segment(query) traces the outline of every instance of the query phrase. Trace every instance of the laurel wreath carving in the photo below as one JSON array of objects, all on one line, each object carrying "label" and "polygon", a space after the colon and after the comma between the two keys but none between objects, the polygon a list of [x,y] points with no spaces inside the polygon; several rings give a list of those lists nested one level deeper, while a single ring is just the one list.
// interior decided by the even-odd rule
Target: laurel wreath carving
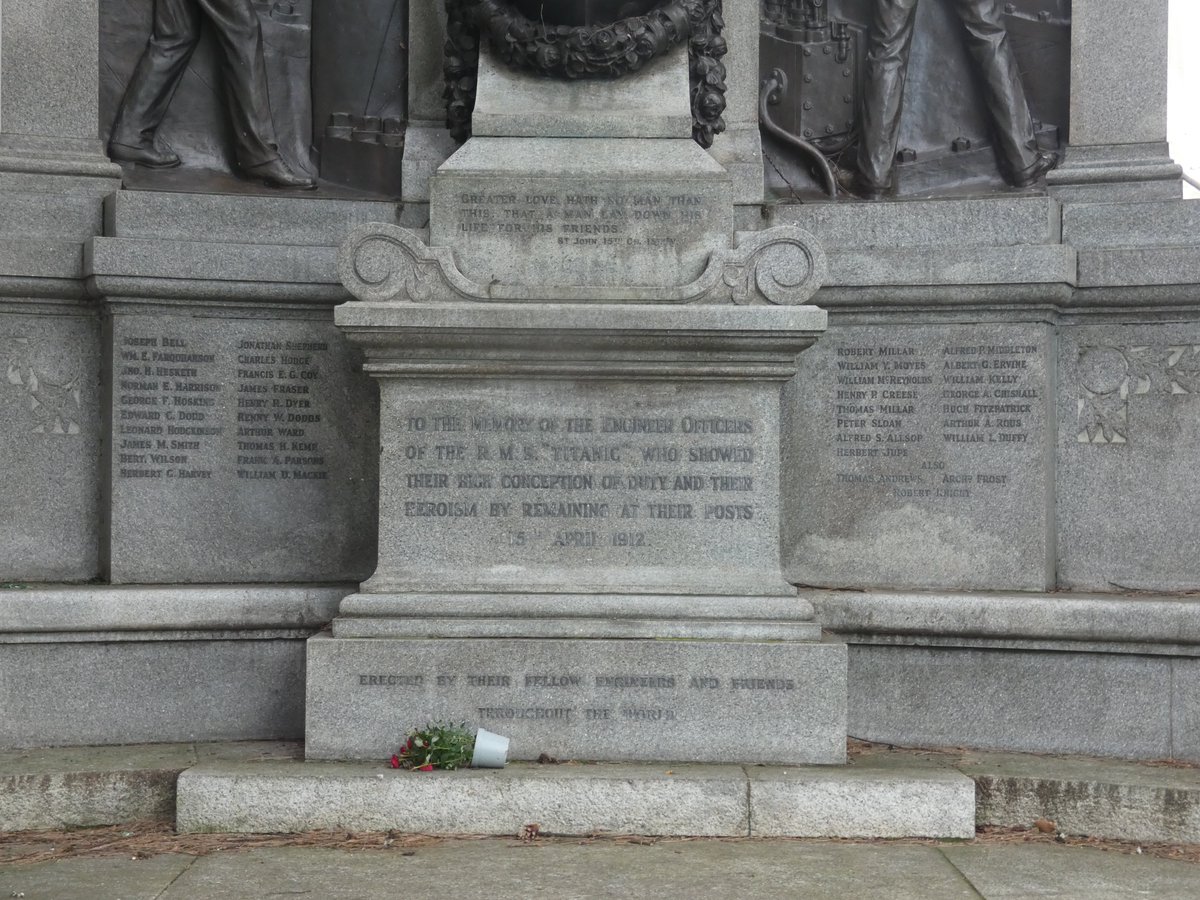
[{"label": "laurel wreath carving", "polygon": [[502,0],[447,0],[447,40],[444,65],[446,85],[447,123],[454,138],[461,142],[470,137],[479,61],[479,41],[485,37],[498,57],[510,66],[550,77],[568,80],[624,77],[683,43],[688,45],[694,140],[706,149],[726,127],[722,116],[726,106],[726,70],[721,60],[726,54],[722,0],[666,0],[648,14],[625,18],[605,25],[581,26],[552,25],[530,19]]}]

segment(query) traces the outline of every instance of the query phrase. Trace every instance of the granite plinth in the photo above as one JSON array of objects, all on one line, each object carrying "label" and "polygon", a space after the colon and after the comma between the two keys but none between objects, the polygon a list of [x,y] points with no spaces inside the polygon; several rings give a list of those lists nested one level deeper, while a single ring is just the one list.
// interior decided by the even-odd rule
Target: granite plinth
[{"label": "granite plinth", "polygon": [[1051,443],[1053,358],[1050,330],[1042,325],[977,324],[973,325],[846,325],[833,330],[801,358],[802,375],[790,390],[785,427],[791,439],[791,458],[806,461],[786,479],[785,564],[791,580],[809,585],[978,589],[1045,589],[1054,585],[1054,547]]},{"label": "granite plinth", "polygon": [[840,762],[844,754],[844,646],[818,643],[810,609],[782,577],[779,556],[779,412],[781,387],[796,372],[796,359],[824,327],[825,315],[812,307],[698,307],[367,302],[339,308],[336,322],[366,354],[365,370],[380,382],[380,555],[376,573],[343,606],[333,634],[310,641],[306,754],[315,759],[386,758],[401,732],[426,719],[464,720],[508,734],[516,758],[552,755],[613,760]]},{"label": "granite plinth", "polygon": [[687,284],[699,277],[714,249],[730,245],[733,228],[730,182],[726,171],[690,139],[640,139],[475,137],[438,168],[430,190],[430,246],[451,247],[462,273],[476,282],[516,285],[571,287],[629,285],[653,287]]},{"label": "granite plinth", "polygon": [[363,589],[368,593],[508,592],[615,593],[788,596],[795,593],[779,574],[779,390],[795,371],[797,355],[814,340],[826,317],[811,307],[674,307],[358,304],[338,308],[337,323],[367,353],[366,371],[379,380],[381,389],[380,548],[378,568]]},{"label": "granite plinth", "polygon": [[302,313],[222,310],[203,315],[183,315],[178,308],[110,302],[109,331],[112,441],[108,466],[110,526],[107,538],[107,571],[112,583],[355,581],[371,572],[374,553],[374,390],[370,381],[353,372],[354,355],[325,312]]},{"label": "granite plinth", "polygon": [[482,640],[356,639],[317,635],[308,643],[306,737],[306,756],[312,759],[387,759],[408,730],[428,720],[464,721],[509,736],[512,759],[535,759],[543,752],[559,758],[715,762],[841,763],[845,753],[845,647],[840,644],[677,640]]}]

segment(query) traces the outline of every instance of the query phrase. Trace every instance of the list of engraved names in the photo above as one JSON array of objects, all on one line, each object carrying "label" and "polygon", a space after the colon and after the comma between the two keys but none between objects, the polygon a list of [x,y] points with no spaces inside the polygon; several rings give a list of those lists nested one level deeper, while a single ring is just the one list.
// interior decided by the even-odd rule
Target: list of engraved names
[{"label": "list of engraved names", "polygon": [[921,499],[939,502],[962,500],[1008,487],[1015,474],[1010,468],[1014,457],[1005,453],[1006,448],[1027,448],[1033,440],[1031,429],[1041,421],[1040,346],[1031,342],[948,343],[928,347],[879,341],[833,347],[831,376],[833,400],[831,429],[836,482],[843,486],[885,491],[897,500]]},{"label": "list of engraved names", "polygon": [[321,340],[242,339],[226,344],[216,335],[208,339],[160,332],[127,333],[119,338],[114,385],[116,476],[121,479],[200,480],[226,479],[285,482],[326,480],[329,472],[321,429],[323,414],[314,394],[329,368],[331,345]]}]

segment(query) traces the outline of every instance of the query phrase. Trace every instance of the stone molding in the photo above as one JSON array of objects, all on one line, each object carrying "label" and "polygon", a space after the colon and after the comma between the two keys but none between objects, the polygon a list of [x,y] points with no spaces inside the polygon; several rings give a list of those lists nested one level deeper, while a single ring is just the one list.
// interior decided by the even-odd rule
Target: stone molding
[{"label": "stone molding", "polygon": [[1037,593],[1013,592],[981,593],[941,591],[850,591],[806,589],[799,595],[813,604],[822,626],[854,643],[956,646],[1018,646],[1060,650],[1200,655],[1200,605],[1191,597],[1153,594]]},{"label": "stone molding", "polygon": [[690,284],[660,288],[632,287],[584,287],[484,284],[471,280],[460,271],[450,248],[428,246],[416,232],[397,226],[371,223],[354,229],[342,245],[338,263],[342,283],[358,299],[373,302],[406,302],[439,303],[470,301],[564,300],[633,301],[660,303],[804,305],[826,280],[827,266],[824,250],[813,236],[796,227],[781,226],[763,231],[738,233],[733,249],[716,249],[702,275]]}]

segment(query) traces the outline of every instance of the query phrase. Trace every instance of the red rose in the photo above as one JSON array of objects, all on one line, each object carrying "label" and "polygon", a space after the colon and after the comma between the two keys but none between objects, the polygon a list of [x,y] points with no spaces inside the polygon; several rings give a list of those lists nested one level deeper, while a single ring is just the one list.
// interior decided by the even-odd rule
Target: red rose
[{"label": "red rose", "polygon": [[435,767],[431,764],[426,764],[419,767],[418,768],[419,771],[432,771]]},{"label": "red rose", "polygon": [[400,767],[400,759],[398,755],[392,755],[390,762],[391,767],[395,769]]}]

